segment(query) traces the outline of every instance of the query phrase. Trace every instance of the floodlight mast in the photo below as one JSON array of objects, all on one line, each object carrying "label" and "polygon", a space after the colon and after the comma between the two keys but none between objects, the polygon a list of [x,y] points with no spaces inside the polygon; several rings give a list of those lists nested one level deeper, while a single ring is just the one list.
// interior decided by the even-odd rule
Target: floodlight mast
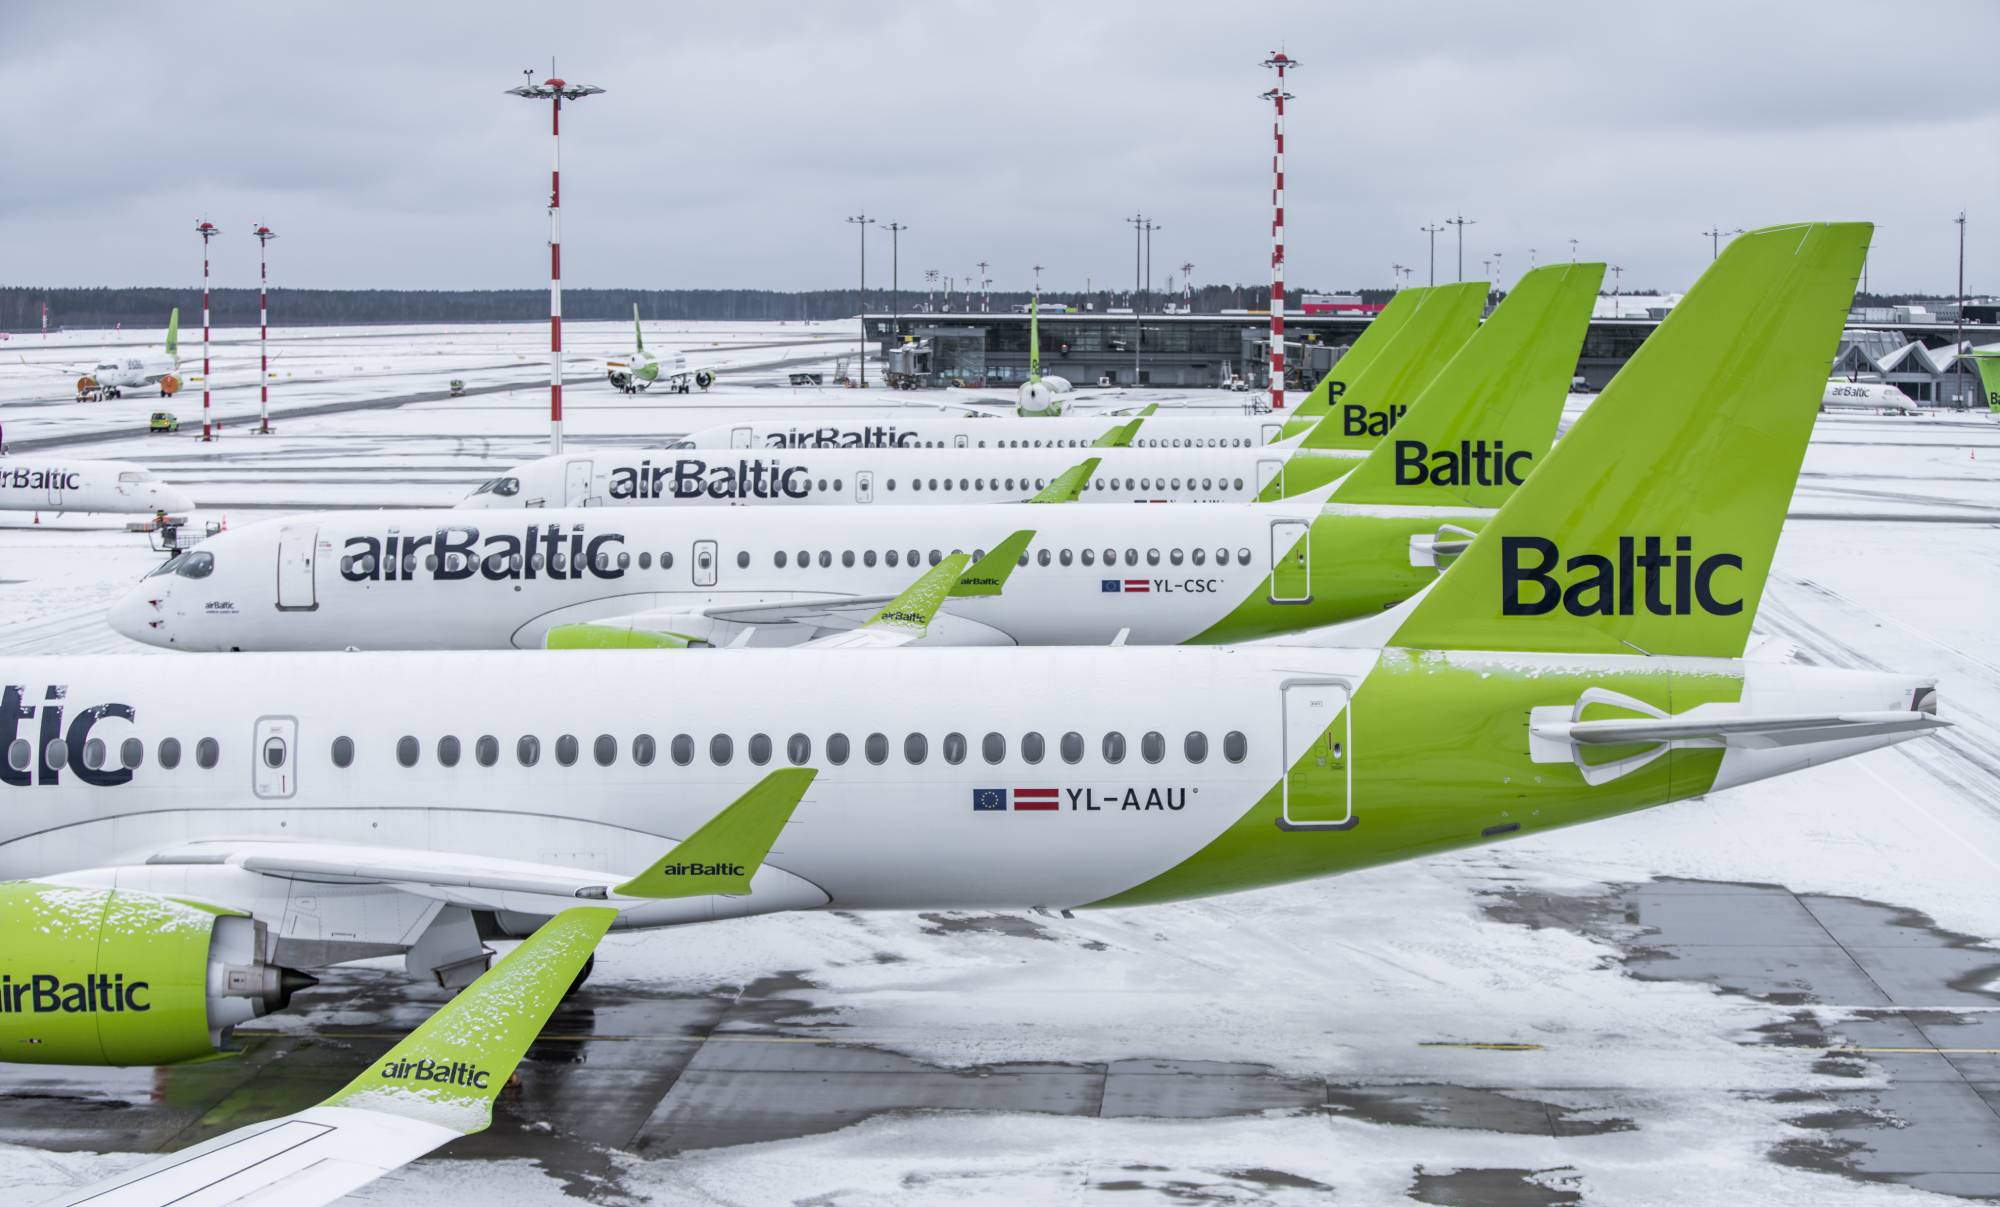
[{"label": "floodlight mast", "polygon": [[552,61],[551,76],[539,84],[532,83],[533,69],[524,72],[531,82],[506,91],[511,95],[552,104],[552,173],[548,209],[550,221],[550,312],[551,334],[550,364],[551,454],[561,453],[563,440],[560,251],[560,117],[562,103],[602,93],[604,89],[590,85],[570,83],[554,75]]},{"label": "floodlight mast", "polygon": [[1262,64],[1277,71],[1277,86],[1261,95],[1274,102],[1274,155],[1272,284],[1269,310],[1270,324],[1270,404],[1273,411],[1283,410],[1285,403],[1285,359],[1284,336],[1285,301],[1284,272],[1284,131],[1285,101],[1292,98],[1285,90],[1286,70],[1299,66],[1298,62],[1278,50]]},{"label": "floodlight mast", "polygon": [[221,231],[208,220],[199,220],[196,229],[203,242],[203,278],[202,299],[203,343],[203,433],[201,439],[206,443],[214,438],[211,422],[210,345],[210,272],[209,241]]},{"label": "floodlight mast", "polygon": [[268,284],[267,253],[268,242],[277,235],[266,224],[257,224],[253,231],[260,244],[260,417],[259,434],[270,434],[268,403]]}]

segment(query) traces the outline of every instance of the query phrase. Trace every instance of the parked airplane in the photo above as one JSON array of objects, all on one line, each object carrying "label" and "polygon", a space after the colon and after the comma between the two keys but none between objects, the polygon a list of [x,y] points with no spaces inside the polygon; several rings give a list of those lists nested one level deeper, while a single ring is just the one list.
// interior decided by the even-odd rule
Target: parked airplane
[{"label": "parked airplane", "polygon": [[184,513],[195,505],[187,495],[136,463],[117,461],[56,461],[7,457],[0,460],[0,511],[137,513],[152,514],[157,512]]},{"label": "parked airplane", "polygon": [[1907,395],[1897,387],[1879,382],[1865,382],[1843,378],[1833,378],[1826,383],[1820,405],[1821,411],[1862,411],[1874,413],[1909,414],[1922,414],[1923,410]]},{"label": "parked airplane", "polygon": [[662,357],[646,351],[636,302],[633,308],[635,344],[633,352],[606,361],[606,377],[612,386],[627,394],[635,394],[648,389],[656,383],[663,383],[669,392],[687,394],[694,386],[706,391],[715,382],[715,373],[710,369],[689,370],[686,355],[678,350],[670,350]]},{"label": "parked airplane", "polygon": [[[1174,509],[1043,508],[1013,543],[1020,509],[967,504],[891,509],[858,526],[846,511],[809,508],[775,529],[761,511],[646,509],[545,510],[527,523],[495,524],[490,512],[358,512],[273,520],[214,537],[142,580],[111,611],[112,626],[133,639],[166,648],[216,650],[797,645],[854,628],[918,572],[963,549],[979,562],[964,576],[986,589],[953,592],[924,639],[934,644],[1163,644],[1237,641],[1375,615],[1424,587],[1547,453],[1603,265],[1557,265],[1531,272],[1359,468],[1336,487],[1327,505],[1290,503]],[[1717,304],[1697,290],[1689,314]]]},{"label": "parked airplane", "polygon": [[111,356],[92,365],[66,366],[53,370],[67,375],[77,374],[76,386],[78,398],[120,398],[124,390],[155,387],[162,398],[175,394],[185,382],[180,372],[178,353],[178,308],[171,310],[163,347],[158,350],[147,350],[124,356]]},{"label": "parked airplane", "polygon": [[[1121,907],[1239,891],[1498,841],[1704,795],[1907,740],[1940,727],[1934,682],[1921,676],[1741,660],[1870,229],[1831,223],[1757,231],[1735,240],[1703,278],[1735,305],[1702,324],[1663,322],[1640,355],[1680,371],[1621,377],[1441,579],[1418,597],[1349,631],[1350,647],[1123,650],[750,651],[659,667],[621,652],[244,655],[207,664],[133,657],[19,658],[0,663],[0,874],[21,882],[0,887],[0,1058],[51,1064],[157,1065],[207,1057],[240,1021],[281,1006],[298,970],[403,951],[408,974],[464,986],[489,964],[485,935],[549,935],[494,973],[538,969],[401,1049],[319,1109],[402,1107],[452,1131],[476,1130],[560,982],[577,978],[603,929],[658,927],[787,910]],[[341,1114],[266,1145],[289,1189],[366,1181],[378,1169],[284,1165],[289,1143],[345,1126],[379,1165],[405,1162],[445,1135]],[[169,1162],[133,1202],[164,1202],[186,1193]],[[202,1178],[263,1176],[241,1153]]]}]

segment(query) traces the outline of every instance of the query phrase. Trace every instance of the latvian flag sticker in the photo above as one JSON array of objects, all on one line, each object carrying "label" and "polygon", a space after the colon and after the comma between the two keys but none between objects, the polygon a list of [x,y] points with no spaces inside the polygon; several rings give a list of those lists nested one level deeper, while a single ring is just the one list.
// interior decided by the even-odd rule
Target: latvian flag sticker
[{"label": "latvian flag sticker", "polygon": [[1150,581],[1145,579],[1101,579],[1101,593],[1150,593]]},{"label": "latvian flag sticker", "polygon": [[973,807],[975,811],[1007,811],[1010,804],[1013,811],[1059,811],[1059,790],[1055,788],[973,789]]}]

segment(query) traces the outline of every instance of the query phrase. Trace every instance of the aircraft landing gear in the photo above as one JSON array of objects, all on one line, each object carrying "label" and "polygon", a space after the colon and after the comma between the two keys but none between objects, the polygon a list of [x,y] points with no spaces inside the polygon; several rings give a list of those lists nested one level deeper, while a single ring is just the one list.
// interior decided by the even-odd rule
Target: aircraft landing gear
[{"label": "aircraft landing gear", "polygon": [[578,993],[594,970],[595,956],[594,951],[586,960],[570,987],[563,996],[566,1001]]}]

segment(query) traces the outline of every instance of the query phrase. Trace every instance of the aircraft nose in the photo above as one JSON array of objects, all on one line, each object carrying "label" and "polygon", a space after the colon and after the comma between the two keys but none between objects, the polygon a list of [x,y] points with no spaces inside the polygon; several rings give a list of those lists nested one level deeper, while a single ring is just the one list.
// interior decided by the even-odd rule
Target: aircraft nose
[{"label": "aircraft nose", "polygon": [[146,579],[135,585],[113,604],[107,615],[107,621],[112,629],[128,639],[164,648],[171,644],[166,612],[168,588],[155,579]]},{"label": "aircraft nose", "polygon": [[161,485],[155,488],[157,505],[161,509],[174,513],[186,513],[192,511],[195,505],[192,499],[185,492],[170,486]]}]

